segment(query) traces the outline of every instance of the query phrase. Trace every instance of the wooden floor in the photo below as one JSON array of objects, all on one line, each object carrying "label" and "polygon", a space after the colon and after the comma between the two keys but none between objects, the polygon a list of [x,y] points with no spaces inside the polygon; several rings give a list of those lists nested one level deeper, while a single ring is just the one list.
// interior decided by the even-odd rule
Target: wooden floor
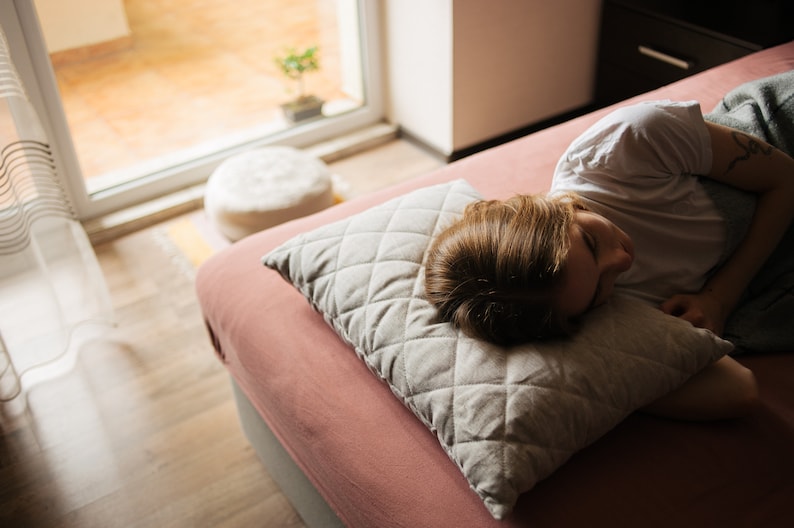
[{"label": "wooden floor", "polygon": [[[26,413],[13,417],[0,406],[0,527],[159,527],[299,527],[304,525],[261,465],[239,428],[228,378],[209,343],[194,293],[192,272],[162,237],[162,224],[95,248],[109,286],[119,325],[106,337],[81,349],[76,369],[60,378],[35,386],[28,394]],[[351,183],[354,195],[434,169],[441,163],[408,143],[396,141],[334,164],[330,167]]]}]

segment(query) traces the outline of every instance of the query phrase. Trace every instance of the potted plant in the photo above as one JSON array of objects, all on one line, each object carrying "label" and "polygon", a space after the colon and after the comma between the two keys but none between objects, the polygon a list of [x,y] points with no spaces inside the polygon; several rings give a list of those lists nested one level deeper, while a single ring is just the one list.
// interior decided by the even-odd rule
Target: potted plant
[{"label": "potted plant", "polygon": [[298,95],[296,99],[281,105],[286,118],[292,122],[296,122],[312,118],[321,115],[324,101],[315,95],[307,95],[305,91],[304,74],[319,70],[318,46],[312,46],[301,52],[294,48],[289,48],[284,55],[275,58],[275,63],[286,77],[296,82]]}]

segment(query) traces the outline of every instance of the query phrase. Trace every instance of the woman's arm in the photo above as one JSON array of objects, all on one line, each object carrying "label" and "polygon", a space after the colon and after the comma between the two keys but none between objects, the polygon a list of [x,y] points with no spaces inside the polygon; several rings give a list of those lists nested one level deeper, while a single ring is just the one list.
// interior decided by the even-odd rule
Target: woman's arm
[{"label": "woman's arm", "polygon": [[726,319],[735,308],[749,283],[778,244],[794,218],[794,159],[759,139],[727,127],[706,122],[707,128],[711,137],[713,162],[710,178],[758,195],[755,213],[746,235],[734,253],[696,295],[676,295],[661,305],[663,311],[687,320],[696,326],[709,329],[721,336]]},{"label": "woman's arm", "polygon": [[644,411],[655,415],[673,419],[699,421],[738,418],[749,413],[758,402],[758,392],[756,380],[752,372],[730,357],[725,356],[696,374],[686,382],[682,386],[643,409]]}]

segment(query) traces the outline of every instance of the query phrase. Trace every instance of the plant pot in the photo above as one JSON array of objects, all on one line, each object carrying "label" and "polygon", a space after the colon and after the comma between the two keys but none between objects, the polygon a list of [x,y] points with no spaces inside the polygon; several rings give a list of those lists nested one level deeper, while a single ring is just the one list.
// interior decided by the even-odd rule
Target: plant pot
[{"label": "plant pot", "polygon": [[301,97],[293,101],[280,105],[287,120],[293,123],[310,119],[322,115],[322,107],[325,101],[313,95]]}]

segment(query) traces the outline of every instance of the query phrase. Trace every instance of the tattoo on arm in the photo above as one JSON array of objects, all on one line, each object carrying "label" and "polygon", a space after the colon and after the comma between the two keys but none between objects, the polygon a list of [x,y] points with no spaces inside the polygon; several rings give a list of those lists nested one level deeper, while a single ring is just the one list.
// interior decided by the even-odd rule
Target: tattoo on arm
[{"label": "tattoo on arm", "polygon": [[731,133],[734,141],[744,153],[739,155],[731,161],[726,170],[725,175],[730,172],[741,162],[749,160],[752,156],[757,155],[770,156],[776,148],[769,145],[765,146],[755,138],[746,134],[736,131]]}]

